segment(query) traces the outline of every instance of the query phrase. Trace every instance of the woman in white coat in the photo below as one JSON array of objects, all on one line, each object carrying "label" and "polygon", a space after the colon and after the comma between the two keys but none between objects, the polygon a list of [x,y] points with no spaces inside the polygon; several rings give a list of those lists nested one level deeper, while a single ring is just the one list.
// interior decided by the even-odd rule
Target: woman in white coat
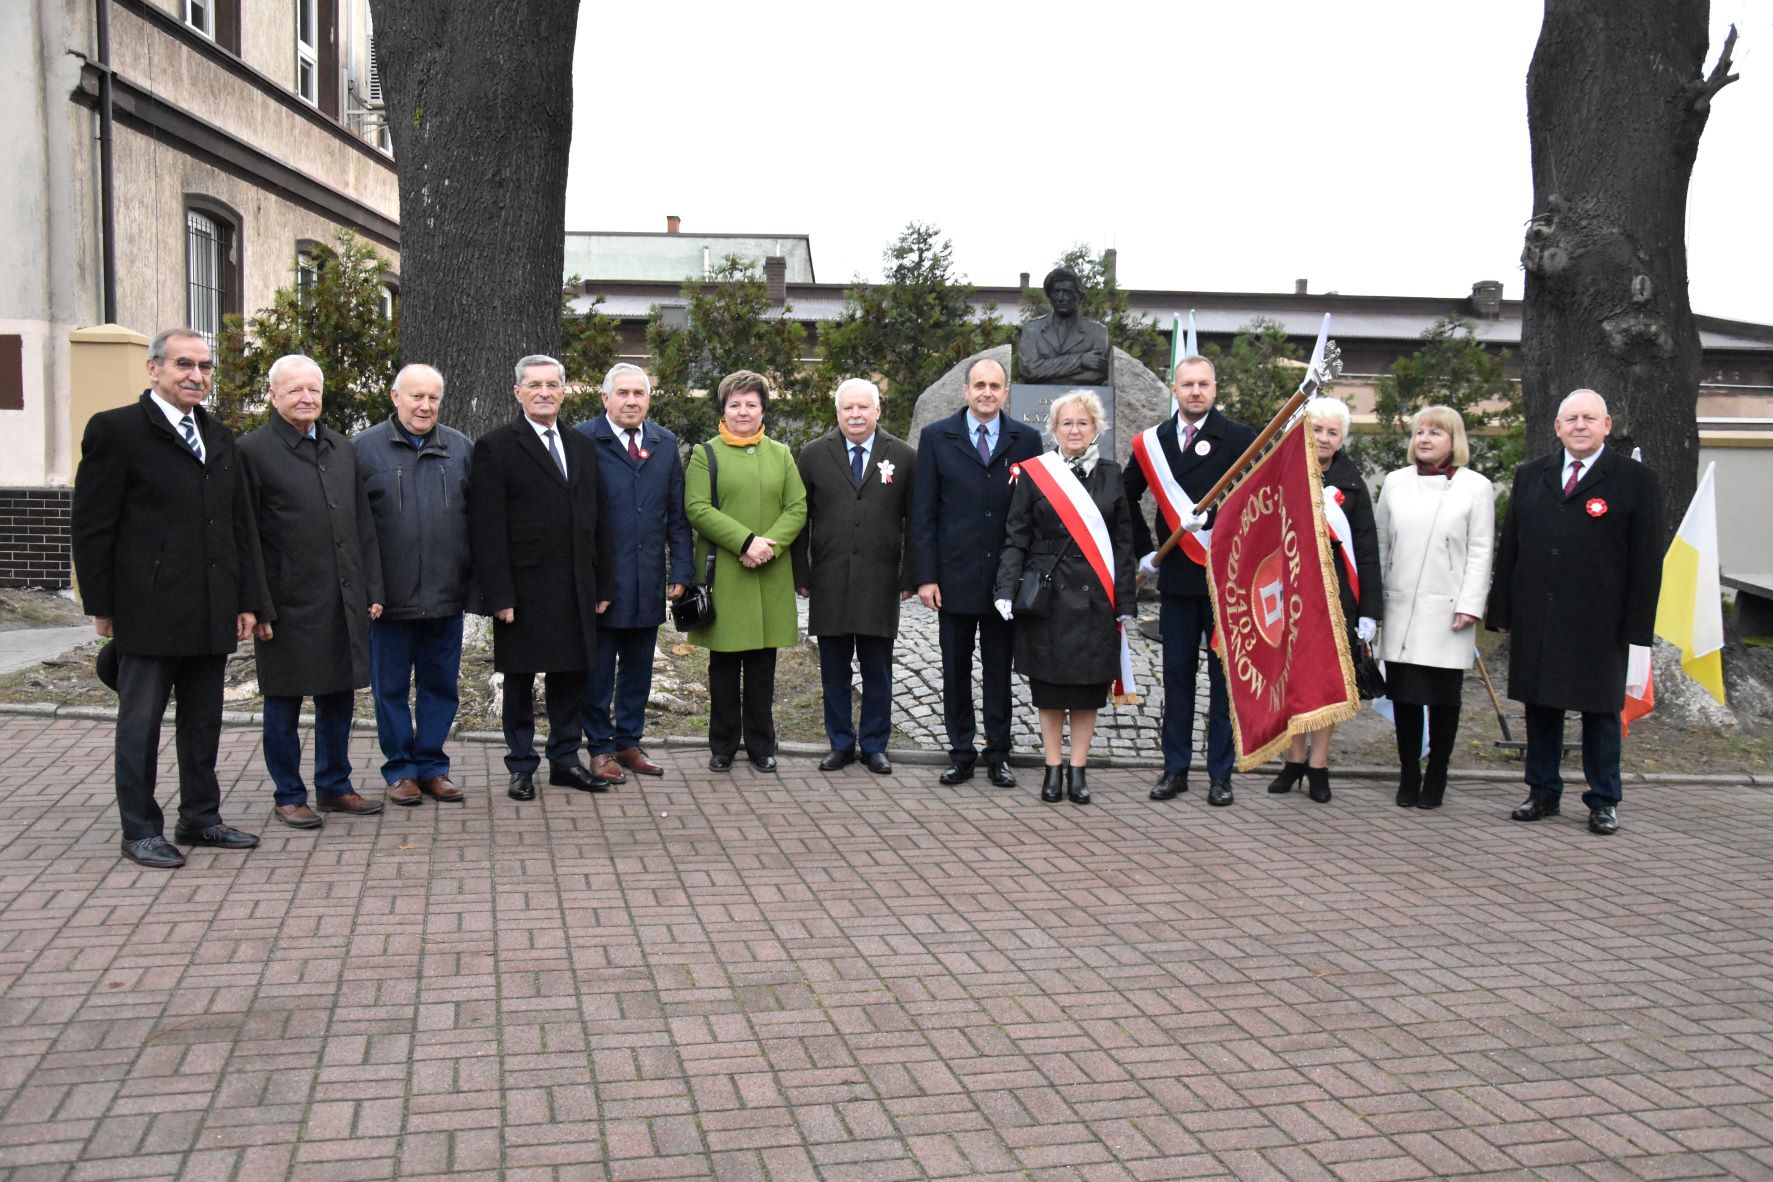
[{"label": "woman in white coat", "polygon": [[[1401,770],[1396,802],[1400,807],[1437,808],[1442,802],[1459,718],[1463,677],[1475,661],[1476,630],[1488,597],[1494,544],[1494,490],[1490,481],[1470,468],[1468,443],[1462,418],[1448,406],[1430,406],[1418,411],[1411,421],[1410,466],[1389,473],[1383,482],[1375,514],[1384,587],[1384,615],[1378,656],[1385,662],[1389,696],[1396,705],[1397,741]],[[1427,707],[1429,743],[1426,777],[1421,766],[1423,707]]]}]

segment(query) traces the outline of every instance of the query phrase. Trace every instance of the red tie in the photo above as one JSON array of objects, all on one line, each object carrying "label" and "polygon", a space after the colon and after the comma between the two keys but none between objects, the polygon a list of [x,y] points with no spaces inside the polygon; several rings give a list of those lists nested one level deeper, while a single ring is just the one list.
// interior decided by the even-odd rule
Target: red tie
[{"label": "red tie", "polygon": [[1579,460],[1573,460],[1570,474],[1563,489],[1563,494],[1567,497],[1572,494],[1578,483],[1583,462]]},{"label": "red tie", "polygon": [[627,432],[628,440],[628,453],[631,459],[638,461],[642,458],[641,454],[637,441],[637,432],[631,431]]}]

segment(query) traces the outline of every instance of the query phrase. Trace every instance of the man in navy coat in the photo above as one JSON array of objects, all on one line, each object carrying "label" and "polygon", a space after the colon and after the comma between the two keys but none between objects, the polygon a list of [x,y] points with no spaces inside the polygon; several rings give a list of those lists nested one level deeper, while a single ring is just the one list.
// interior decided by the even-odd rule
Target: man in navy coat
[{"label": "man in navy coat", "polygon": [[1530,796],[1512,812],[1512,820],[1530,822],[1558,814],[1563,783],[1560,771],[1566,710],[1581,714],[1582,754],[1590,832],[1608,836],[1618,830],[1617,808],[1622,795],[1620,714],[1623,707],[1629,646],[1652,644],[1664,549],[1658,483],[1652,470],[1604,444],[1613,424],[1602,397],[1592,390],[1577,390],[1561,403],[1554,426],[1561,447],[1517,468],[1497,554],[1486,622],[1490,629],[1511,632],[1508,696],[1525,704],[1527,735],[1525,774]]},{"label": "man in navy coat", "polygon": [[609,608],[599,621],[583,711],[584,731],[595,777],[614,783],[625,780],[625,771],[656,776],[664,771],[640,746],[650,696],[657,631],[665,618],[666,599],[679,599],[692,576],[692,533],[684,509],[684,473],[676,434],[648,420],[651,388],[647,372],[631,363],[618,363],[602,380],[605,414],[575,427],[595,443],[602,496],[602,512],[610,524],[615,584]]},{"label": "man in navy coat", "polygon": [[[1161,738],[1164,768],[1149,797],[1165,801],[1185,791],[1193,754],[1192,738],[1199,653],[1203,640],[1211,636],[1214,620],[1204,566],[1177,545],[1158,567],[1164,694]],[[1215,412],[1216,374],[1210,360],[1197,356],[1184,358],[1176,367],[1171,388],[1179,410],[1154,430],[1159,454],[1147,453],[1151,462],[1163,462],[1191,501],[1206,494],[1256,438],[1255,430]],[[1209,710],[1206,731],[1210,805],[1227,806],[1234,802],[1230,779],[1235,762],[1225,677],[1219,658],[1208,651]],[[1129,462],[1123,475],[1124,488],[1129,504],[1136,506],[1152,482],[1140,462]],[[1134,512],[1134,547],[1148,557],[1141,562],[1141,573],[1149,575],[1154,538],[1141,513]],[[1156,542],[1166,540],[1170,529],[1159,513]]]},{"label": "man in navy coat", "polygon": [[984,756],[992,785],[1012,788],[1016,782],[1009,768],[1013,622],[1001,619],[992,604],[992,593],[1011,495],[1011,465],[1036,457],[1042,449],[1038,432],[1003,415],[1009,388],[1003,365],[985,357],[970,365],[965,381],[966,408],[923,429],[918,448],[911,531],[913,579],[923,606],[939,611],[939,637],[943,660],[944,720],[953,763],[939,778],[945,786],[971,779],[978,756],[970,683],[975,636],[980,653],[985,736]]}]

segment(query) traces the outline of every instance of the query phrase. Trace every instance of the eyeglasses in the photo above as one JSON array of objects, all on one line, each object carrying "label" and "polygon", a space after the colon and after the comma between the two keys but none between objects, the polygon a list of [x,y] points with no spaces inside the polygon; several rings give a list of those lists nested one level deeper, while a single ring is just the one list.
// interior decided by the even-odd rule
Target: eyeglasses
[{"label": "eyeglasses", "polygon": [[544,390],[552,392],[559,392],[564,389],[562,383],[558,381],[529,381],[522,383],[521,388],[527,392],[535,393]]},{"label": "eyeglasses", "polygon": [[195,369],[209,375],[213,370],[216,364],[211,360],[198,361],[187,357],[180,357],[175,359],[159,359],[162,364],[169,365],[181,372],[188,373]]}]

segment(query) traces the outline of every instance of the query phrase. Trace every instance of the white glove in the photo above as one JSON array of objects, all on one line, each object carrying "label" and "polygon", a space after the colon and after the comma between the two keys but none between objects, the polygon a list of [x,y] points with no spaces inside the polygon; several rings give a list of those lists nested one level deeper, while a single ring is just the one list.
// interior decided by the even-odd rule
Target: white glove
[{"label": "white glove", "polygon": [[1117,622],[1122,625],[1129,625],[1135,623],[1135,617],[1128,615],[1122,615],[1117,617]]},{"label": "white glove", "polygon": [[1152,551],[1141,558],[1138,565],[1138,574],[1150,578],[1158,577],[1159,572],[1156,560],[1156,552]]},{"label": "white glove", "polygon": [[1184,530],[1190,533],[1197,533],[1205,527],[1208,519],[1202,514],[1191,512],[1182,519],[1181,526]]},{"label": "white glove", "polygon": [[1358,619],[1356,631],[1357,637],[1362,643],[1370,643],[1376,636],[1378,625],[1375,619],[1367,617],[1362,617]]},{"label": "white glove", "polygon": [[1013,618],[1012,611],[1012,602],[1007,599],[994,600],[994,606],[1004,621],[1009,621]]}]

